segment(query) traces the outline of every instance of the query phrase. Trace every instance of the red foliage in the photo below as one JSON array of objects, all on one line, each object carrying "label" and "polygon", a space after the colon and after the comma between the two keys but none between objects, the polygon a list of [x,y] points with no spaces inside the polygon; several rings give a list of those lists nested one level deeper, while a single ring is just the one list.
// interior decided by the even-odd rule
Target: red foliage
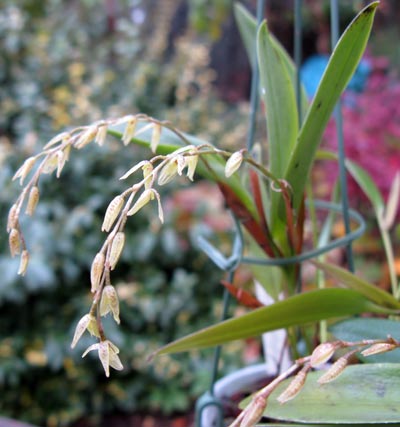
[{"label": "red foliage", "polygon": [[[383,71],[382,58],[372,59],[374,70],[363,93],[355,95],[345,94],[343,105],[344,139],[346,157],[354,161],[367,170],[384,196],[387,197],[390,187],[396,173],[400,168],[400,82]],[[332,119],[327,128],[324,137],[327,147],[333,150],[337,150],[337,136],[335,123]],[[332,162],[327,162],[324,166],[324,177],[332,185],[337,176],[337,165]],[[349,194],[352,201],[358,202],[362,199],[361,192],[354,181],[349,180]]]}]

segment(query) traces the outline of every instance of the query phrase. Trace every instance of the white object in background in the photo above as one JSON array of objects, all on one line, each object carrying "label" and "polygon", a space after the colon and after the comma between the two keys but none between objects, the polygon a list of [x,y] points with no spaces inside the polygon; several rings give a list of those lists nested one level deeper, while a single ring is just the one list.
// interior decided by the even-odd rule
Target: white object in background
[{"label": "white object in background", "polygon": [[[288,369],[292,364],[292,362],[287,344],[287,334],[285,328],[273,331],[262,334],[262,339],[267,375],[276,376]],[[255,286],[255,294],[258,300],[265,305],[270,305],[275,302],[260,283],[255,280],[254,282]]]}]

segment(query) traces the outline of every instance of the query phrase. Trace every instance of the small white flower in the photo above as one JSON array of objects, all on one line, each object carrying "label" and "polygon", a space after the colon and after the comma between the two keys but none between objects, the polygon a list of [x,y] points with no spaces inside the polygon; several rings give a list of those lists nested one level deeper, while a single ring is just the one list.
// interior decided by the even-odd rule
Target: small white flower
[{"label": "small white flower", "polygon": [[145,167],[146,164],[148,163],[152,164],[149,161],[145,160],[144,160],[135,165],[130,169],[121,177],[118,179],[123,180],[127,178],[138,170]]},{"label": "small white flower", "polygon": [[112,313],[115,321],[119,324],[120,322],[119,314],[120,312],[119,306],[119,302],[116,290],[112,285],[108,285],[104,287],[100,304],[100,315],[103,316],[107,315],[110,311]]},{"label": "small white flower", "polygon": [[122,370],[123,366],[118,356],[119,350],[112,342],[108,340],[104,340],[99,343],[94,344],[89,347],[84,353],[81,357],[85,357],[90,351],[97,350],[98,352],[99,358],[105,371],[106,376],[109,377],[110,374],[109,369],[111,367],[117,370]]},{"label": "small white flower", "polygon": [[97,132],[97,127],[95,126],[89,126],[80,133],[78,138],[74,144],[76,149],[81,149],[93,141],[93,140],[96,136]]},{"label": "small white flower", "polygon": [[74,348],[81,337],[86,330],[88,330],[89,331],[91,335],[98,337],[100,336],[97,324],[96,319],[93,315],[89,314],[85,314],[80,320],[77,325],[71,345],[71,348]]},{"label": "small white flower", "polygon": [[155,190],[150,188],[151,189],[146,189],[139,197],[138,199],[133,206],[127,213],[128,216],[131,216],[138,212],[138,211],[146,205],[152,200],[154,199],[154,194]]},{"label": "small white flower", "polygon": [[151,188],[153,179],[153,172],[154,168],[151,162],[145,162],[142,168],[144,181],[145,188],[146,190]]},{"label": "small white flower", "polygon": [[41,167],[42,169],[42,173],[45,174],[52,174],[58,167],[58,157],[56,153],[49,155],[44,159]]},{"label": "small white flower", "polygon": [[137,118],[133,115],[128,121],[124,130],[124,132],[122,137],[122,141],[125,146],[129,144],[135,134],[137,123]]},{"label": "small white flower", "polygon": [[234,153],[233,153],[228,160],[225,167],[225,175],[227,178],[234,174],[240,167],[243,161],[243,155],[242,151],[238,151]]},{"label": "small white flower", "polygon": [[19,268],[18,270],[18,274],[22,276],[24,276],[26,272],[28,266],[29,260],[29,253],[27,250],[23,250],[21,255]]},{"label": "small white flower", "polygon": [[153,129],[150,146],[152,152],[155,153],[157,149],[158,145],[160,141],[161,133],[162,128],[160,123],[154,123]]},{"label": "small white flower", "polygon": [[178,171],[178,163],[176,158],[173,158],[167,162],[160,172],[160,173],[158,177],[158,185],[162,186],[163,185],[167,184],[169,182],[177,175]]},{"label": "small white flower", "polygon": [[103,146],[107,136],[107,132],[108,128],[107,129],[107,124],[102,124],[98,126],[97,131],[95,138],[95,142],[100,146]]},{"label": "small white flower", "polygon": [[192,181],[193,181],[194,175],[198,162],[198,158],[199,158],[198,154],[190,154],[186,157],[187,169],[187,177]]}]

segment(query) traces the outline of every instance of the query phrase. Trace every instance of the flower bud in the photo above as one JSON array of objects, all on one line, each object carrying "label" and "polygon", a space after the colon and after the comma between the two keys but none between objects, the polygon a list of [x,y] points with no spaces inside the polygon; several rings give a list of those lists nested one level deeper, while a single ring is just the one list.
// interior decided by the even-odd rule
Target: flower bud
[{"label": "flower bud", "polygon": [[9,237],[9,245],[12,258],[13,257],[21,252],[21,238],[20,233],[17,228],[13,228],[10,232]]},{"label": "flower bud", "polygon": [[120,310],[119,309],[119,302],[117,294],[115,289],[112,285],[108,285],[104,287],[100,304],[100,315],[103,316],[107,315],[110,311],[113,315],[114,319],[118,324],[120,323],[119,314]]},{"label": "flower bud", "polygon": [[92,263],[90,276],[91,282],[91,291],[92,293],[96,292],[99,286],[101,278],[104,268],[105,260],[105,256],[104,254],[100,252],[101,253],[97,253]]},{"label": "flower bud", "polygon": [[36,161],[36,157],[29,157],[29,158],[25,160],[22,166],[18,169],[13,178],[13,180],[20,178],[20,185],[22,185],[24,180],[29,173],[32,169]]},{"label": "flower bud", "polygon": [[28,201],[25,213],[30,216],[32,216],[35,210],[39,200],[39,190],[37,186],[33,186],[30,191],[28,199]]},{"label": "flower bud", "polygon": [[314,368],[323,364],[329,360],[337,349],[338,347],[336,343],[328,342],[319,345],[315,348],[311,356],[310,365]]},{"label": "flower bud", "polygon": [[26,249],[24,250],[23,250],[21,255],[19,268],[18,270],[18,274],[22,276],[24,276],[26,272],[29,261],[29,253]]},{"label": "flower bud", "polygon": [[104,231],[109,232],[112,226],[120,213],[122,209],[124,204],[124,200],[123,196],[119,195],[118,195],[110,202],[107,208],[103,222],[101,230]]},{"label": "flower bud", "polygon": [[10,232],[12,229],[17,227],[18,219],[18,208],[17,204],[13,204],[9,211],[7,223],[7,232]]},{"label": "flower bud", "polygon": [[225,176],[228,178],[236,172],[240,167],[243,161],[243,155],[242,151],[238,151],[238,152],[233,153],[228,160],[225,167]]},{"label": "flower bud", "polygon": [[310,368],[310,365],[306,365],[299,371],[289,385],[284,391],[284,392],[279,395],[277,399],[279,403],[283,404],[292,399],[300,392],[303,387],[305,383],[307,374]]},{"label": "flower bud", "polygon": [[395,344],[391,343],[377,343],[362,351],[361,354],[366,357],[369,356],[383,353],[391,351],[399,347]]},{"label": "flower bud", "polygon": [[111,244],[110,254],[109,259],[110,269],[113,271],[119,259],[124,247],[125,241],[125,234],[122,232],[118,232],[115,236]]},{"label": "flower bud", "polygon": [[267,404],[267,399],[262,396],[258,396],[254,398],[254,399],[248,407],[244,410],[245,412],[244,416],[240,424],[240,427],[251,427],[255,426],[255,424],[259,422],[263,415]]},{"label": "flower bud", "polygon": [[344,356],[338,359],[318,380],[319,385],[320,384],[324,384],[332,381],[338,377],[344,370],[347,367],[348,363],[348,357]]},{"label": "flower bud", "polygon": [[152,152],[155,153],[157,149],[160,140],[161,134],[161,124],[159,123],[154,123],[153,129],[150,146]]}]

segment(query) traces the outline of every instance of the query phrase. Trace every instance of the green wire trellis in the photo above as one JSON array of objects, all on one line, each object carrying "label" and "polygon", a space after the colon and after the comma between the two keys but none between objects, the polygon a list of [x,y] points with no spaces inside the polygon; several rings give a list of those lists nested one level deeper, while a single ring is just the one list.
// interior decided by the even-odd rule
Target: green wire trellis
[{"label": "green wire trellis", "polygon": [[[345,164],[343,129],[343,121],[340,100],[335,109],[334,114],[337,130],[338,147],[339,181],[341,192],[341,203],[337,204],[318,200],[313,201],[313,205],[318,209],[326,210],[342,215],[345,228],[345,235],[322,246],[292,257],[268,259],[242,256],[244,243],[240,224],[234,216],[234,235],[231,255],[227,258],[203,236],[199,236],[198,245],[217,266],[228,274],[228,282],[233,283],[235,271],[240,263],[258,264],[268,266],[280,266],[292,264],[298,264],[308,259],[314,258],[338,247],[346,247],[346,252],[349,270],[354,271],[354,264],[351,243],[365,232],[365,223],[361,215],[349,208]],[[215,348],[209,390],[200,397],[196,404],[196,427],[223,427],[223,404],[215,395],[215,386],[218,376],[218,368],[222,349],[220,345]],[[300,124],[304,115],[301,106],[301,84],[299,70],[302,59],[302,14],[303,0],[294,0],[294,59],[297,71],[296,80],[296,98]],[[259,106],[259,68],[254,65],[251,86],[249,124],[247,138],[247,148],[250,152],[254,143],[256,124],[256,117]],[[339,39],[339,13],[338,0],[330,0],[331,22],[331,41],[333,49]],[[225,320],[228,315],[230,300],[230,292],[225,288],[223,299],[223,312],[220,320]],[[264,17],[266,0],[257,0],[257,23],[259,27]],[[203,424],[203,416],[205,409],[210,407],[214,409],[212,420],[206,420],[206,424]],[[350,223],[351,218],[359,225],[351,232]]]}]

